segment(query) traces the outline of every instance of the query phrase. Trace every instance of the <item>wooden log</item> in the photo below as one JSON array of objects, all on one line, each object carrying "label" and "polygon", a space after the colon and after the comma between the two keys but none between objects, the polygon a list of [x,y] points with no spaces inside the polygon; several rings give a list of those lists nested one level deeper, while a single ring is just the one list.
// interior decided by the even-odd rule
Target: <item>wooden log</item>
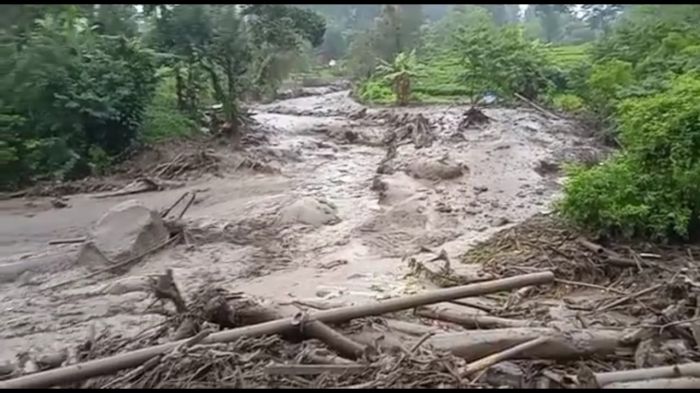
[{"label": "wooden log", "polygon": [[386,319],[386,324],[390,330],[396,331],[407,334],[413,336],[422,336],[428,333],[437,332],[437,330],[428,326],[408,322],[399,320],[390,319]]},{"label": "wooden log", "polygon": [[639,381],[657,379],[661,379],[683,377],[691,377],[700,378],[700,363],[691,363],[651,368],[647,368],[598,373],[594,374],[595,380],[598,386],[605,386],[609,384],[616,383]]},{"label": "wooden log", "polygon": [[318,339],[323,342],[342,356],[352,360],[359,358],[363,354],[365,347],[346,337],[322,322],[318,321],[312,321],[303,325],[302,331],[305,336]]},{"label": "wooden log", "polygon": [[457,324],[468,329],[491,329],[500,328],[523,327],[528,326],[529,322],[524,320],[518,320],[508,319],[484,315],[461,313],[452,310],[436,308],[423,307],[416,310],[416,315],[426,318]]},{"label": "wooden log", "polygon": [[461,372],[462,375],[469,376],[475,372],[483,370],[496,364],[502,361],[518,355],[523,352],[542,344],[548,340],[547,336],[534,339],[507,349],[501,352],[493,354],[468,364]]},{"label": "wooden log", "polygon": [[700,388],[700,378],[688,377],[681,378],[661,379],[656,379],[640,381],[626,382],[612,383],[602,387],[605,389],[693,389]]},{"label": "wooden log", "polygon": [[546,344],[531,348],[518,354],[517,359],[574,359],[594,355],[613,354],[622,335],[622,331],[612,330],[573,330],[565,332],[560,332],[551,328],[509,328],[444,334],[435,336],[429,340],[429,344],[437,349],[449,351],[455,355],[470,361],[476,360],[545,335],[550,338]]},{"label": "wooden log", "polygon": [[[431,291],[426,293],[387,300],[375,303],[322,311],[310,315],[309,320],[317,320],[327,323],[340,323],[357,318],[388,313],[465,297],[475,296],[509,290],[526,286],[550,283],[554,280],[553,272],[540,272],[485,282]],[[0,389],[19,388],[40,388],[75,382],[88,378],[112,373],[125,369],[135,367],[162,353],[180,345],[180,340],[92,361],[0,382]],[[287,318],[215,333],[207,337],[203,343],[218,343],[234,341],[242,337],[251,337],[282,333],[298,327],[293,324],[294,318]]]}]

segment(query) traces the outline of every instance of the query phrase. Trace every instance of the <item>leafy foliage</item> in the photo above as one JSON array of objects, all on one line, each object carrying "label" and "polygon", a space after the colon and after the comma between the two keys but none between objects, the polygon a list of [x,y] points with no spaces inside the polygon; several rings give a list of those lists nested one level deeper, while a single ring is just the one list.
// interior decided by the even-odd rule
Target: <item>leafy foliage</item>
[{"label": "leafy foliage", "polygon": [[136,42],[125,38],[95,35],[84,19],[76,18],[69,14],[62,14],[56,17],[49,14],[37,22],[38,27],[31,32],[26,42],[20,47],[9,37],[5,36],[0,67],[3,71],[0,87],[4,92],[2,97],[3,117],[8,121],[2,124],[3,141],[14,153],[17,179],[27,179],[23,175],[30,173],[50,173],[58,177],[82,175],[88,168],[89,150],[94,146],[111,155],[119,153],[131,144],[140,128],[145,104],[149,101],[155,85],[153,54]]},{"label": "leafy foliage", "polygon": [[622,103],[620,111],[620,135],[626,148],[624,152],[598,167],[586,170],[577,169],[572,172],[572,178],[566,187],[566,196],[561,205],[561,212],[575,222],[597,230],[629,236],[641,235],[659,239],[685,237],[698,229],[698,215],[700,211],[700,136],[700,77],[691,75],[678,77],[669,91],[647,97],[628,99]]},{"label": "leafy foliage", "polygon": [[536,98],[539,93],[548,87],[549,81],[543,76],[543,71],[550,66],[547,62],[543,49],[536,44],[526,40],[521,29],[517,27],[506,27],[498,28],[491,25],[482,25],[463,31],[460,37],[459,50],[463,55],[464,71],[461,78],[475,97],[479,97],[488,92],[494,92],[507,98],[514,93],[518,93],[530,98]]},{"label": "leafy foliage", "polygon": [[243,20],[238,5],[146,5],[141,13],[134,5],[89,5],[3,5],[0,21],[0,161],[2,188],[14,188],[41,178],[65,179],[103,171],[137,141],[150,142],[191,133],[200,121],[202,105],[214,99],[222,104],[229,130],[236,131],[240,118],[240,99],[258,88],[274,90],[289,70],[308,66],[304,60],[311,57],[310,48],[321,44],[325,31],[325,20],[313,11],[292,6],[270,5],[255,5],[245,8],[250,21]]},{"label": "leafy foliage", "polygon": [[409,101],[411,97],[411,79],[416,76],[416,63],[415,50],[407,54],[402,52],[398,54],[392,63],[382,62],[377,70],[384,75],[384,79],[391,82],[393,91],[397,98],[398,105],[406,105]]}]

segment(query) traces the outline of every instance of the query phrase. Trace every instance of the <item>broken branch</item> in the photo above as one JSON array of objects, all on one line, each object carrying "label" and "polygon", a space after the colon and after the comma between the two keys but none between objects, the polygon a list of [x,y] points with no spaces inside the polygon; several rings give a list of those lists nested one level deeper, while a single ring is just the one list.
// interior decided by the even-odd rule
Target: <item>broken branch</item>
[{"label": "broken branch", "polygon": [[517,345],[498,353],[493,354],[468,364],[462,371],[462,375],[467,376],[492,366],[504,360],[506,360],[525,351],[537,346],[547,341],[549,337],[540,337]]}]

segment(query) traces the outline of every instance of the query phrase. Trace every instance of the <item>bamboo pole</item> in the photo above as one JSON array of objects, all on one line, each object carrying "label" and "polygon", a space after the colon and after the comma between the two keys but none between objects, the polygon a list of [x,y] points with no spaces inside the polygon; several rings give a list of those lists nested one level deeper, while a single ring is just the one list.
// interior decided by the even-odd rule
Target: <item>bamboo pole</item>
[{"label": "bamboo pole", "polygon": [[689,363],[678,365],[639,369],[608,372],[595,374],[595,379],[598,386],[604,386],[613,383],[617,383],[657,379],[661,379],[683,377],[700,377],[700,363]]}]

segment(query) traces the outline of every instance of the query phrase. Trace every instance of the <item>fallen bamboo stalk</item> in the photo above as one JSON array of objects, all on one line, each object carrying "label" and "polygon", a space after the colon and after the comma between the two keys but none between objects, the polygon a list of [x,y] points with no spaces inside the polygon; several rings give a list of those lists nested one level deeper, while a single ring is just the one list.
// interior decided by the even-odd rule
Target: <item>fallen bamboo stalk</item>
[{"label": "fallen bamboo stalk", "polygon": [[[114,192],[102,194],[92,195],[91,197],[96,199],[100,199],[114,197],[129,195],[146,192],[155,191],[159,190],[161,187],[159,184],[152,180],[147,178],[141,178],[129,184],[120,190]],[[137,182],[141,182],[141,185],[137,188],[128,189],[130,185],[131,186]]]},{"label": "fallen bamboo stalk", "polygon": [[688,363],[676,365],[651,368],[647,368],[598,373],[594,374],[595,381],[599,387],[615,383],[639,381],[658,379],[662,379],[684,377],[693,377],[700,378],[700,363]]},{"label": "fallen bamboo stalk", "polygon": [[86,241],[86,237],[80,237],[78,238],[57,239],[51,240],[47,243],[50,245],[69,244],[82,243]]},{"label": "fallen bamboo stalk", "polygon": [[196,193],[192,192],[191,197],[183,209],[180,213],[177,218],[178,220],[182,218],[189,208],[190,208],[196,197]]},{"label": "fallen bamboo stalk", "polygon": [[612,383],[603,387],[603,389],[691,389],[700,388],[700,378],[690,377],[683,377],[685,378],[656,379],[640,381],[626,382]]},{"label": "fallen bamboo stalk", "polygon": [[183,193],[173,204],[164,211],[161,213],[161,217],[165,217],[171,212],[173,208],[179,204],[189,193],[189,191]]},{"label": "fallen bamboo stalk", "polygon": [[324,373],[336,374],[355,373],[359,373],[367,370],[367,366],[358,364],[328,365],[318,365],[296,364],[281,365],[272,365],[265,368],[264,372],[269,375],[316,375]]},{"label": "fallen bamboo stalk", "polygon": [[474,373],[488,368],[500,362],[508,359],[525,351],[544,343],[544,342],[548,341],[548,337],[539,337],[507,349],[501,352],[493,354],[468,364],[465,367],[460,373],[464,376],[468,376]]},{"label": "fallen bamboo stalk", "polygon": [[320,321],[312,321],[303,325],[303,334],[308,337],[317,339],[323,342],[329,347],[336,351],[342,356],[349,359],[357,359],[364,353],[365,347],[348,338],[342,334]]},{"label": "fallen bamboo stalk", "polygon": [[508,319],[484,315],[461,313],[445,309],[424,307],[416,310],[416,315],[426,318],[457,324],[468,329],[489,329],[500,328],[523,327],[527,326],[530,322],[523,320],[518,320]]},{"label": "fallen bamboo stalk", "polygon": [[[416,295],[387,300],[370,304],[346,307],[318,312],[310,315],[308,320],[318,320],[325,323],[339,323],[363,317],[388,313],[465,297],[475,296],[520,288],[526,286],[551,283],[555,277],[552,272],[546,271],[462,286],[447,288]],[[0,382],[0,389],[17,388],[40,388],[70,383],[101,375],[109,374],[128,368],[136,367],[152,358],[181,344],[180,340],[92,361]],[[234,341],[242,337],[251,337],[288,332],[299,327],[293,325],[294,317],[282,319],[215,333],[207,337],[202,343],[218,343]]]},{"label": "fallen bamboo stalk", "polygon": [[606,252],[605,248],[584,238],[577,238],[577,242],[586,248],[593,252],[597,254],[602,254]]},{"label": "fallen bamboo stalk", "polygon": [[619,341],[623,333],[617,330],[593,330],[577,329],[563,332],[550,328],[509,328],[441,334],[435,336],[428,341],[436,349],[450,352],[456,356],[461,357],[470,362],[537,338],[547,336],[550,340],[544,345],[536,346],[518,354],[518,359],[576,359],[587,356],[613,354],[619,345]]}]

